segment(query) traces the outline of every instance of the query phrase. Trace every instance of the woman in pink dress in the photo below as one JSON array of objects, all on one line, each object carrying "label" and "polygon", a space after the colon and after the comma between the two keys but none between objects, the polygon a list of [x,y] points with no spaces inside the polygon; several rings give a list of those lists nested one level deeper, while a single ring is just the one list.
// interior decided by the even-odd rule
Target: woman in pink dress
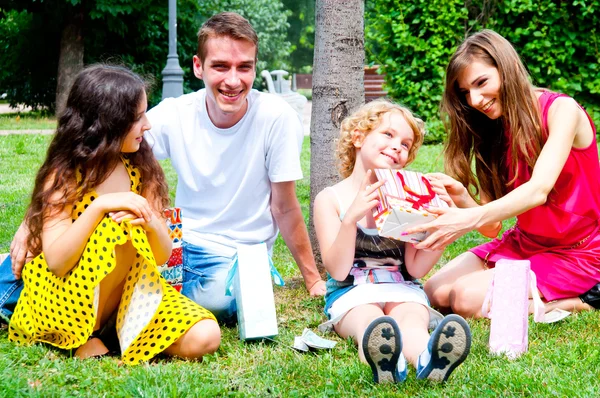
[{"label": "woman in pink dress", "polygon": [[415,248],[435,250],[441,249],[469,231],[476,229],[485,236],[495,238],[501,230],[501,221],[517,216],[517,223],[500,238],[472,249],[454,259],[427,282],[425,289],[433,306],[449,309],[464,316],[480,317],[483,300],[493,274],[490,270],[499,258],[528,259],[537,278],[538,289],[547,303],[546,310],[557,308],[576,310],[599,308],[600,258],[600,169],[594,125],[585,110],[570,97],[537,88],[531,84],[528,74],[517,53],[508,41],[493,31],[484,30],[466,39],[458,48],[448,64],[442,110],[447,126],[448,135],[445,147],[445,168],[448,175],[437,173],[429,176],[443,184],[457,206],[446,210],[431,210],[441,215],[434,221],[406,232],[411,233],[427,230],[432,234]]}]

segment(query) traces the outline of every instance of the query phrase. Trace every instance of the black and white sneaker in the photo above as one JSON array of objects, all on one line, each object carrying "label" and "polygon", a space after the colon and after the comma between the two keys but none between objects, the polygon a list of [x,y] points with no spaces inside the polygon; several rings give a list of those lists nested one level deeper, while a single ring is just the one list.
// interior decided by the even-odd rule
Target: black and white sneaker
[{"label": "black and white sneaker", "polygon": [[427,349],[420,355],[417,370],[417,379],[427,379],[439,382],[446,381],[455,368],[463,362],[470,352],[471,340],[471,334],[470,329],[466,321],[462,317],[452,314],[445,317],[439,324],[433,332],[430,338]]},{"label": "black and white sneaker", "polygon": [[[396,322],[392,317],[384,316],[376,319],[370,323],[365,332],[362,343],[362,348],[365,358],[373,371],[373,379],[375,383],[394,382],[400,382],[406,380],[407,368],[404,357],[401,353],[402,349],[402,342],[400,330]],[[403,363],[399,365],[399,361],[405,361]]]}]

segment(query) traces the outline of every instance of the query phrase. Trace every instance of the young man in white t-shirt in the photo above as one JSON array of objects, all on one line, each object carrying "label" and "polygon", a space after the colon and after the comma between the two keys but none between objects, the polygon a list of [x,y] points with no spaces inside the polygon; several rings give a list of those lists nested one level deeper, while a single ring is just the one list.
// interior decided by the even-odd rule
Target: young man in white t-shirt
[{"label": "young man in white t-shirt", "polygon": [[[184,233],[183,244],[184,278],[182,292],[224,320],[234,315],[235,305],[231,297],[225,295],[225,278],[238,243],[266,243],[271,251],[278,228],[298,265],[310,294],[316,296],[325,294],[325,284],[317,271],[302,214],[295,192],[295,180],[302,179],[299,158],[303,136],[302,127],[297,115],[285,101],[273,95],[261,93],[251,89],[254,80],[258,42],[257,34],[247,20],[234,13],[223,13],[214,16],[203,25],[198,35],[198,53],[194,58],[194,74],[205,82],[206,89],[174,99],[167,99],[147,113],[154,128],[145,135],[158,159],[170,158],[178,174],[176,205],[182,208]],[[8,320],[22,290],[21,270],[27,258],[27,229],[23,224],[13,239],[10,256],[0,266],[0,319]]]},{"label": "young man in white t-shirt", "polygon": [[299,159],[304,131],[296,113],[282,98],[252,90],[255,73],[258,39],[256,33],[247,20],[235,13],[222,13],[214,16],[203,25],[198,34],[198,53],[193,59],[195,76],[204,81],[205,89],[176,98],[166,99],[147,113],[153,128],[145,135],[158,159],[170,158],[178,176],[176,206],[182,207],[184,272],[182,293],[211,311],[220,319],[230,318],[235,312],[235,301],[229,296],[225,296],[225,279],[237,245],[266,242],[270,251],[279,229],[302,273],[307,288],[312,295],[322,295],[326,291],[315,264],[305,224],[295,192],[295,181],[302,178]]}]

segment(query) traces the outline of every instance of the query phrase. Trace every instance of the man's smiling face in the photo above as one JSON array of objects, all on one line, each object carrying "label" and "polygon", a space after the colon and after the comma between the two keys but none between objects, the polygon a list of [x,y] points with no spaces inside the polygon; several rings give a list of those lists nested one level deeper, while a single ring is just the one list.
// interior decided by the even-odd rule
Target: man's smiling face
[{"label": "man's smiling face", "polygon": [[256,46],[251,42],[244,40],[237,40],[224,36],[209,38],[205,44],[205,58],[203,63],[198,56],[194,56],[194,72],[197,77],[203,80],[206,88],[206,100],[209,117],[216,127],[227,128],[236,124],[244,115],[247,109],[247,96],[251,89],[256,75],[255,69],[256,65]]}]

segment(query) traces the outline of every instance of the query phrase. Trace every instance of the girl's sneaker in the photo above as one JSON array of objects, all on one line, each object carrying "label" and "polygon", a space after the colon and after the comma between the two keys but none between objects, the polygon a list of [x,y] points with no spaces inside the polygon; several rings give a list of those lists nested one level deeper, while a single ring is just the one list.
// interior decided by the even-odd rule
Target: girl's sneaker
[{"label": "girl's sneaker", "polygon": [[466,321],[462,317],[452,314],[445,317],[439,324],[433,332],[430,338],[427,349],[419,356],[419,360],[417,368],[417,379],[427,379],[440,382],[446,381],[454,369],[463,362],[469,353],[471,344],[471,334],[470,329]]},{"label": "girl's sneaker", "polygon": [[399,327],[393,318],[386,316],[378,318],[371,322],[367,328],[363,337],[362,348],[365,358],[373,371],[373,379],[375,383],[392,382],[401,382],[406,379],[407,371],[406,361],[402,353],[402,341]]}]

